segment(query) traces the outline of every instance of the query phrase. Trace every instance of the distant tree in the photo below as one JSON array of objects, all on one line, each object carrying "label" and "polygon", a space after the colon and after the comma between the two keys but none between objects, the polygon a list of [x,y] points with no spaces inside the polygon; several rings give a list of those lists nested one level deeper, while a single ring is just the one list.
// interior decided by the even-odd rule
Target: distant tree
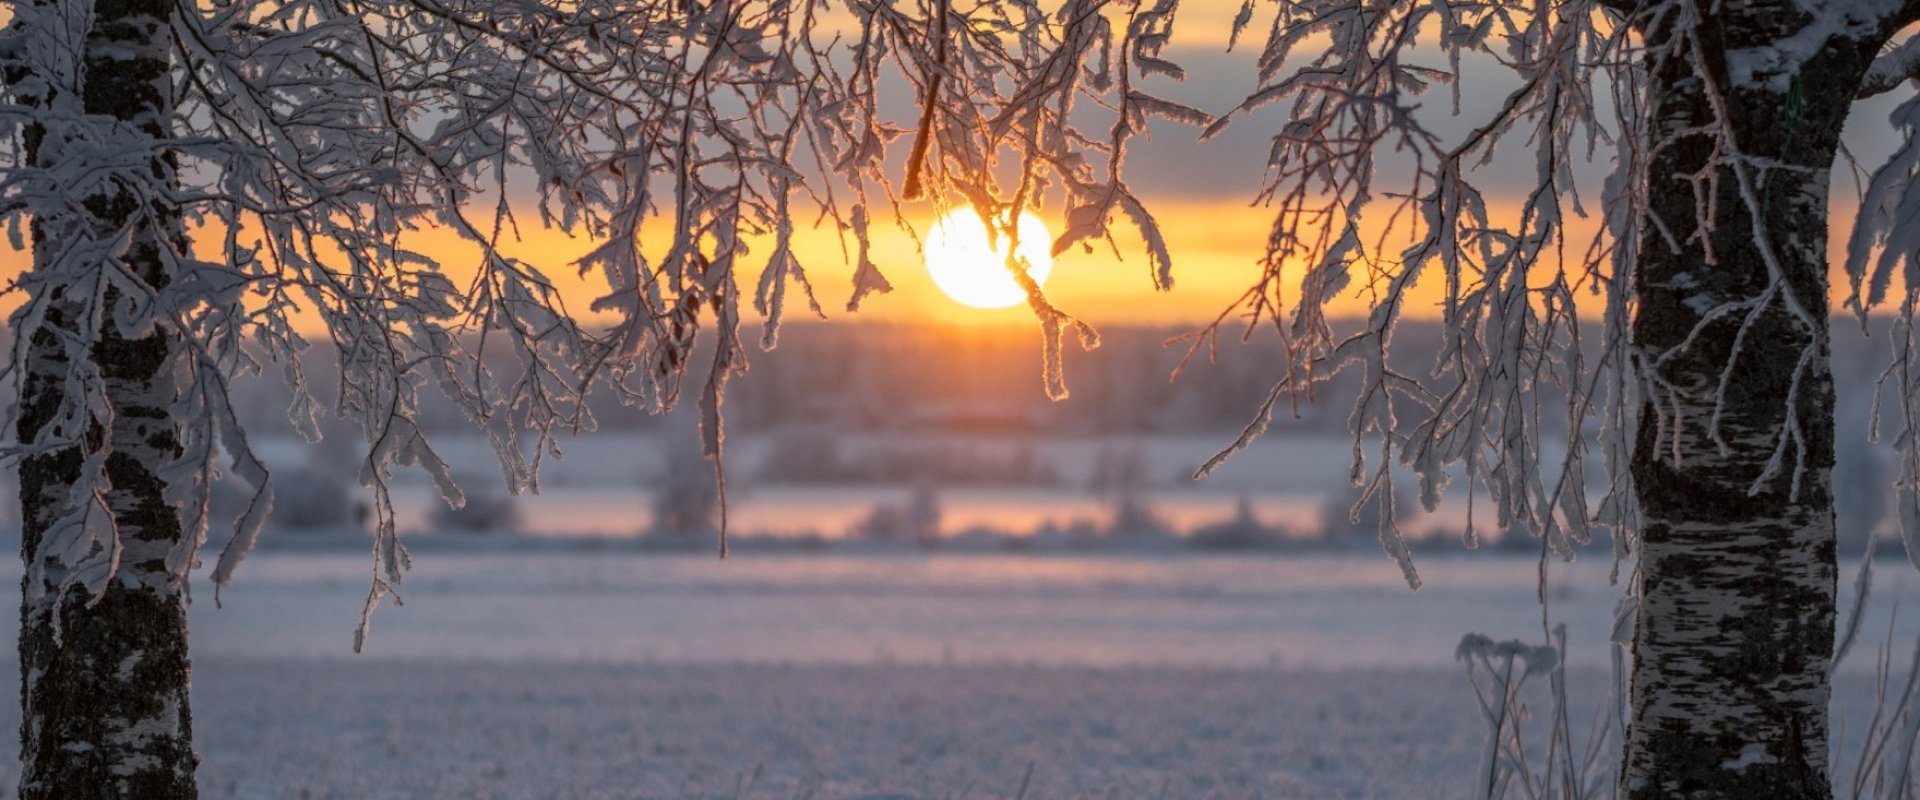
[{"label": "distant tree", "polygon": [[938,546],[943,532],[942,526],[943,514],[936,487],[930,481],[915,484],[907,500],[903,514],[906,530],[922,547],[930,548]]},{"label": "distant tree", "polygon": [[1267,525],[1258,518],[1251,498],[1242,494],[1236,501],[1234,515],[1229,519],[1200,526],[1191,532],[1189,538],[1195,548],[1214,550],[1229,550],[1252,549],[1276,545],[1286,541],[1284,532]]},{"label": "distant tree", "polygon": [[1106,534],[1113,537],[1158,537],[1171,535],[1173,531],[1171,527],[1154,508],[1145,492],[1136,487],[1126,487],[1114,494],[1111,501]]},{"label": "distant tree", "polygon": [[904,502],[882,502],[875,505],[854,531],[865,538],[883,541],[911,541],[926,549],[933,549],[939,545],[942,535],[942,514],[937,491],[933,484],[924,481],[915,484]]}]

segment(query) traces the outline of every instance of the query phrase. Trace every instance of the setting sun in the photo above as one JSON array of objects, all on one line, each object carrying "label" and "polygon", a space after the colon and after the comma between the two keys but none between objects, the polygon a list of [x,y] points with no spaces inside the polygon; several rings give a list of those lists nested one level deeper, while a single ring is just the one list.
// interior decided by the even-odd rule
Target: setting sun
[{"label": "setting sun", "polygon": [[[960,208],[948,213],[931,227],[925,240],[925,259],[931,279],[952,300],[968,306],[985,309],[1005,308],[1025,302],[1026,294],[1006,269],[1008,241],[1003,237],[991,237],[979,214],[969,208]],[[1037,283],[1044,285],[1053,266],[1050,251],[1051,235],[1043,221],[1032,213],[1022,213],[1018,223],[1019,253],[1027,262],[1029,273]]]}]

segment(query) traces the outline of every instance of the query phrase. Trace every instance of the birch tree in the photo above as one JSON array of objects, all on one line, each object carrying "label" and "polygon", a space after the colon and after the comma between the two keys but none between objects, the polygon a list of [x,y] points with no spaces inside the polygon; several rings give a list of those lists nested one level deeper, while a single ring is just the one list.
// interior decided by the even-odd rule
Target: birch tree
[{"label": "birch tree", "polygon": [[[872,227],[901,221],[906,198],[971,202],[986,219],[1013,218],[1049,191],[1081,199],[1085,219],[1117,207],[1152,232],[1151,218],[1116,179],[1121,148],[1146,114],[1201,115],[1126,87],[1165,42],[1166,15],[1141,12],[1116,28],[1104,2],[1075,2],[1053,12],[1007,1],[956,9],[947,3],[402,0],[14,0],[0,48],[0,133],[11,146],[0,168],[0,211],[15,249],[32,249],[32,266],[7,288],[19,298],[9,372],[19,391],[9,453],[20,465],[24,517],[21,657],[23,798],[195,797],[185,603],[211,524],[211,486],[228,471],[255,488],[210,570],[216,598],[258,538],[274,494],[228,397],[229,381],[244,373],[278,371],[293,389],[292,427],[314,439],[319,413],[342,415],[364,436],[360,478],[374,496],[373,576],[355,647],[408,565],[387,483],[396,466],[424,469],[453,506],[462,494],[417,422],[424,402],[454,402],[494,444],[508,486],[531,491],[560,434],[593,428],[585,397],[598,390],[655,413],[696,394],[703,452],[721,474],[726,380],[747,367],[747,309],[766,319],[759,344],[771,350],[789,304],[821,311],[793,235],[810,218],[841,234],[856,270],[847,308],[891,287],[869,254]],[[573,264],[534,264],[507,254],[522,226],[551,226],[595,244]],[[1052,358],[1047,386],[1063,394],[1056,356],[1067,333],[1093,333],[1050,305],[1028,280]],[[1111,129],[1080,131],[1066,117],[1075,99],[1089,96],[1120,111]],[[318,347],[334,357],[338,380],[310,386],[300,357]],[[451,232],[471,255],[459,259],[415,245],[422,231]],[[582,309],[559,280],[576,271],[600,290]],[[881,102],[887,82],[911,87],[920,99],[895,110]],[[909,165],[897,189],[885,170],[897,139]]]},{"label": "birch tree", "polygon": [[[1276,211],[1263,276],[1240,306],[1290,339],[1293,361],[1238,447],[1259,434],[1293,390],[1351,369],[1362,385],[1350,419],[1355,444],[1352,479],[1389,507],[1393,465],[1409,467],[1430,510],[1457,471],[1469,481],[1468,546],[1483,527],[1526,531],[1569,558],[1597,527],[1610,532],[1616,558],[1636,554],[1623,624],[1633,632],[1629,715],[1619,790],[1622,797],[1829,797],[1828,707],[1834,629],[1833,390],[1829,363],[1828,195],[1844,122],[1857,99],[1894,89],[1916,73],[1920,44],[1895,37],[1920,18],[1920,5],[1887,0],[1708,3],[1691,0],[1605,0],[1478,5],[1332,2],[1284,3],[1271,12],[1257,90],[1207,132],[1262,106],[1280,106],[1263,199]],[[1893,116],[1906,143],[1871,175],[1848,246],[1846,305],[1860,314],[1896,307],[1902,322],[1887,377],[1900,399],[1891,427],[1908,464],[1897,482],[1909,555],[1920,556],[1912,360],[1916,290],[1915,100]],[[1394,330],[1422,282],[1437,287],[1447,341],[1425,373],[1404,373],[1390,359]],[[1364,283],[1375,300],[1360,332],[1335,339],[1326,307],[1340,292]],[[1444,134],[1436,121],[1461,122],[1463,84],[1500,86],[1505,96],[1462,135]],[[1380,541],[1416,589],[1420,578],[1388,513]],[[1493,165],[1532,172],[1519,195],[1488,189]],[[1570,435],[1564,460],[1542,463],[1550,413]],[[1589,159],[1612,166],[1600,187],[1582,186],[1575,171]],[[1443,86],[1454,114],[1421,113]],[[1595,503],[1587,493],[1591,466],[1610,490]],[[1597,217],[1598,233],[1575,234],[1574,220]],[[1243,31],[1263,4],[1248,2],[1237,21]],[[1398,219],[1405,238],[1369,234]],[[1600,313],[1583,318],[1575,300],[1593,297]],[[1281,290],[1298,292],[1283,317]],[[1580,343],[1599,336],[1598,359]]]}]

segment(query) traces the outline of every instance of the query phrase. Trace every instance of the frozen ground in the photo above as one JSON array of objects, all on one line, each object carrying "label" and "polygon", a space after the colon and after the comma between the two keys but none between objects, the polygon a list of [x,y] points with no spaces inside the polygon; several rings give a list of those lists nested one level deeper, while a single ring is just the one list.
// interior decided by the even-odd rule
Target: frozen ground
[{"label": "frozen ground", "polygon": [[[1537,565],[1525,558],[1469,554],[1421,560],[1422,591],[1412,594],[1387,558],[1367,555],[1234,556],[800,555],[741,553],[723,562],[708,555],[649,556],[632,551],[460,552],[442,544],[416,553],[415,568],[402,587],[405,606],[384,608],[375,618],[370,657],[386,659],[632,663],[1024,663],[1123,666],[1452,668],[1455,644],[1470,629],[1499,638],[1541,638],[1534,583]],[[345,659],[370,574],[369,556],[358,551],[266,552],[251,557],[217,609],[204,595],[194,609],[194,647],[202,657]],[[1555,569],[1554,617],[1568,624],[1576,662],[1603,667],[1617,589],[1607,586],[1605,559]]]},{"label": "frozen ground", "polygon": [[1470,789],[1479,730],[1453,670],[1339,672],[1211,669],[897,665],[775,666],[454,664],[445,662],[318,664],[313,662],[221,661],[202,665],[195,685],[207,797],[274,798],[731,798],[758,771],[750,797],[772,800],[818,797],[1011,798],[1032,766],[1028,798],[1457,798]]},{"label": "frozen ground", "polygon": [[[1038,798],[1452,798],[1467,792],[1484,731],[1452,652],[1461,634],[1474,629],[1499,638],[1540,638],[1531,560],[1485,554],[1425,560],[1426,589],[1412,595],[1381,557],[1107,557],[747,555],[730,560],[624,552],[464,553],[437,548],[420,554],[402,607],[381,610],[368,655],[350,654],[350,635],[369,569],[363,553],[264,551],[249,561],[219,610],[204,593],[194,608],[196,718],[207,798],[476,799],[496,798],[1006,798]],[[1576,708],[1597,708],[1607,679],[1605,638],[1614,595],[1600,560],[1570,568],[1551,597],[1572,638]],[[1864,720],[1869,657],[1841,675],[1844,719]],[[1912,595],[1916,577],[1889,561],[1882,575],[1881,608]],[[1868,621],[1868,657],[1886,629],[1885,611]],[[1902,621],[1897,640],[1911,644],[1915,625]],[[16,725],[8,705],[0,729]]]}]

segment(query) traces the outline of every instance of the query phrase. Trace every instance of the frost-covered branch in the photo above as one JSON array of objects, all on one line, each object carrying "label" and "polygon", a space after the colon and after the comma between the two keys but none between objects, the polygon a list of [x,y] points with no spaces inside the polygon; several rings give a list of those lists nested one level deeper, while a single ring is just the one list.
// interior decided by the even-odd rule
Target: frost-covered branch
[{"label": "frost-covered branch", "polygon": [[1863,99],[1883,94],[1911,81],[1920,80],[1920,36],[1914,36],[1881,54],[1869,67],[1857,96]]},{"label": "frost-covered branch", "polygon": [[[887,165],[906,155],[911,195],[969,204],[1006,236],[1021,209],[1063,205],[1071,223],[1055,249],[1106,237],[1111,219],[1124,218],[1148,241],[1155,286],[1170,285],[1171,261],[1154,219],[1123,179],[1125,145],[1154,117],[1203,124],[1206,114],[1139,89],[1138,77],[1182,75],[1163,55],[1175,20],[1173,0],[1071,0],[1050,11],[1029,3],[597,0],[560,4],[451,0],[226,0],[175,4],[148,37],[173,66],[173,108],[147,126],[116,126],[76,108],[90,3],[20,4],[0,46],[6,81],[0,131],[14,145],[0,171],[0,220],[42,266],[22,278],[13,369],[44,356],[27,343],[54,344],[74,368],[52,422],[14,455],[60,450],[106,458],[83,432],[102,421],[102,381],[84,366],[102,329],[168,324],[181,340],[182,392],[173,412],[186,452],[166,474],[191,535],[166,561],[183,580],[206,536],[215,453],[258,490],[213,573],[224,584],[255,540],[272,492],[226,398],[232,376],[274,369],[293,387],[292,426],[315,439],[323,412],[347,417],[365,439],[361,480],[374,490],[376,518],[370,613],[403,576],[409,558],[398,536],[389,485],[393,467],[421,467],[454,505],[462,494],[418,422],[427,404],[451,401],[493,444],[509,488],[535,491],[541,460],[559,452],[560,435],[594,428],[587,397],[599,390],[653,413],[675,406],[695,380],[704,449],[721,480],[726,381],[748,365],[743,301],[766,320],[760,346],[772,349],[790,301],[824,313],[794,238],[809,218],[842,235],[856,270],[848,308],[891,286],[870,254],[873,224],[910,225]],[[119,267],[128,228],[92,226],[88,198],[110,189],[177,212],[188,235],[165,251],[166,279],[151,281]],[[1093,330],[1055,307],[1018,265],[1045,340],[1049,392],[1065,395],[1058,354],[1069,330],[1091,347]],[[534,225],[593,243],[572,265],[526,258],[516,243]],[[69,527],[108,547],[46,553],[113,571],[117,540],[77,517]],[[311,383],[302,357],[318,347],[337,367],[328,386]],[[1074,109],[1090,102],[1108,122],[1084,131]],[[915,89],[912,105],[886,100],[890,83]],[[77,487],[85,501],[106,484],[98,473]],[[912,153],[890,149],[911,130]],[[574,284],[597,290],[584,308]]]},{"label": "frost-covered branch", "polygon": [[[1293,355],[1242,436],[1200,470],[1201,476],[1261,434],[1282,403],[1346,372],[1360,387],[1349,419],[1354,445],[1353,480],[1384,504],[1397,467],[1418,477],[1423,504],[1433,509],[1457,472],[1467,477],[1468,544],[1480,538],[1479,499],[1492,501],[1494,529],[1536,535],[1565,557],[1597,527],[1611,531],[1616,559],[1625,556],[1639,524],[1628,462],[1639,447],[1679,454],[1684,431],[1697,424],[1724,454],[1726,406],[1750,339],[1784,313],[1807,337],[1781,401],[1800,410],[1820,353],[1825,301],[1789,279],[1785,264],[1811,257],[1768,222],[1782,202],[1824,211],[1810,199],[1778,196],[1780,187],[1823,178],[1827,164],[1793,162],[1779,153],[1797,140],[1743,141],[1736,105],[1755,92],[1787,97],[1779,125],[1793,126],[1804,107],[1799,70],[1833,54],[1873,53],[1898,26],[1897,4],[1782,4],[1777,12],[1807,24],[1800,35],[1732,40],[1707,5],[1689,0],[1634,2],[1507,2],[1470,6],[1330,1],[1274,5],[1254,91],[1205,130],[1207,136],[1273,108],[1266,184],[1257,197],[1273,217],[1261,273],[1235,305],[1193,339],[1193,354],[1212,344],[1230,319],[1277,331]],[[1690,291],[1691,332],[1676,344],[1645,354],[1629,346],[1637,266],[1658,252],[1699,252],[1711,272],[1724,241],[1751,243],[1768,278],[1755,292],[1719,292],[1701,280]],[[1868,254],[1891,263],[1915,252],[1901,202],[1912,166],[1911,141],[1870,188],[1853,250],[1856,275]],[[1748,490],[1801,492],[1809,448],[1806,423],[1797,409],[1766,444],[1773,456]],[[1421,366],[1395,357],[1394,326],[1414,305],[1438,307],[1447,331],[1436,356]],[[1684,181],[1684,216],[1656,211],[1649,164],[1681,149],[1704,156]],[[1653,76],[1683,76],[1704,88],[1694,117],[1678,124],[1664,119]],[[1669,377],[1674,365],[1702,358],[1704,342],[1732,336],[1708,386],[1681,385]],[[1866,74],[1865,91],[1910,77],[1911,41],[1884,53]],[[1371,313],[1358,330],[1335,334],[1328,307],[1355,292],[1367,296]],[[1589,441],[1596,441],[1607,492],[1595,503],[1588,497]],[[1419,585],[1403,541],[1387,521],[1380,541]],[[1461,102],[1461,85],[1470,79],[1502,90],[1497,101]],[[1235,22],[1235,39],[1252,27],[1260,3],[1246,2]],[[1659,441],[1635,442],[1645,412]],[[1548,441],[1567,443],[1564,454],[1543,456]],[[1612,174],[1597,182],[1592,168],[1610,162]],[[1706,413],[1680,413],[1698,399]]]},{"label": "frost-covered branch", "polygon": [[[1587,538],[1589,523],[1581,436],[1550,474],[1541,462],[1542,394],[1552,390],[1565,398],[1564,428],[1576,432],[1590,417],[1624,418],[1632,406],[1625,381],[1596,379],[1623,369],[1623,352],[1609,343],[1592,366],[1581,349],[1575,295],[1581,285],[1624,309],[1622,286],[1602,264],[1618,250],[1597,241],[1586,264],[1540,285],[1536,270],[1559,265],[1567,243],[1564,215],[1586,213],[1572,173],[1580,151],[1616,143],[1619,120],[1601,116],[1632,85],[1596,83],[1587,76],[1587,64],[1622,64],[1632,58],[1633,41],[1590,3],[1517,3],[1465,8],[1442,4],[1384,5],[1326,2],[1282,6],[1258,61],[1263,85],[1206,131],[1209,135],[1264,106],[1284,108],[1260,199],[1275,210],[1262,276],[1239,303],[1251,330],[1266,320],[1282,330],[1294,357],[1260,414],[1268,419],[1278,398],[1348,371],[1357,372],[1360,391],[1350,422],[1354,438],[1354,478],[1376,502],[1391,502],[1392,465],[1404,465],[1420,476],[1422,504],[1432,509],[1450,482],[1447,469],[1458,464],[1494,503],[1497,530],[1528,529],[1564,553]],[[1464,136],[1447,136],[1432,126],[1445,119],[1420,109],[1443,86],[1457,117],[1462,107],[1459,84],[1466,62],[1489,65],[1491,56],[1516,79],[1502,100]],[[1408,309],[1422,285],[1434,287],[1448,335],[1427,374],[1411,373],[1393,359],[1392,330]],[[1478,172],[1510,138],[1530,153],[1535,188],[1499,220]],[[1360,331],[1336,339],[1327,307],[1358,285],[1372,294],[1372,313]],[[1400,561],[1412,586],[1419,581],[1399,532],[1386,523],[1381,532],[1382,546]],[[1200,472],[1205,472],[1260,432],[1258,425]],[[1312,57],[1296,52],[1323,38],[1333,43]],[[1625,208],[1629,197],[1602,197],[1609,211]],[[1300,293],[1288,310],[1282,293],[1295,285]],[[1251,2],[1238,21],[1243,29],[1251,20]],[[1391,257],[1395,236],[1410,240]],[[1468,544],[1480,535],[1470,522]],[[1379,455],[1364,457],[1370,440]]]}]

